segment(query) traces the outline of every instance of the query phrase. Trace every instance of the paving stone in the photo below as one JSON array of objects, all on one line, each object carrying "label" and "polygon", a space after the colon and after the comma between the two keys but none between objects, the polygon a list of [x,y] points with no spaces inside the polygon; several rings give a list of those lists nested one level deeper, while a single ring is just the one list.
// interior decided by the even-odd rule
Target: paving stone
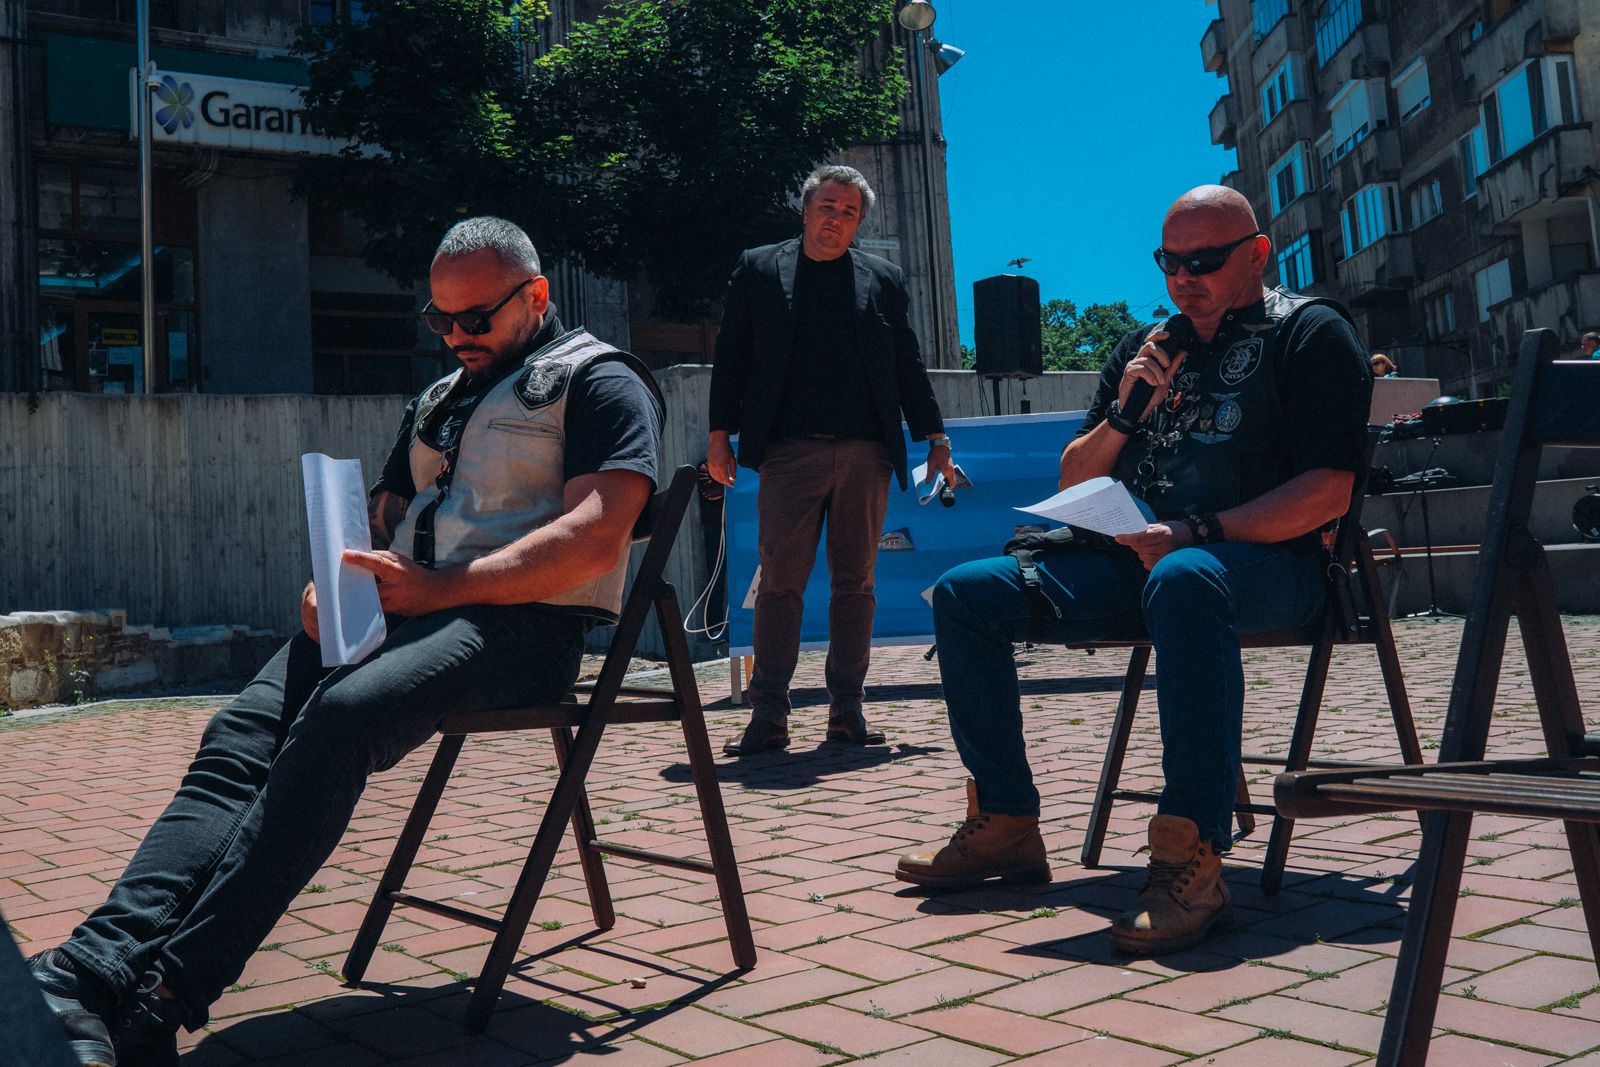
[{"label": "paving stone", "polygon": [[1383,1018],[1283,996],[1268,996],[1240,1005],[1221,1009],[1216,1015],[1265,1029],[1286,1031],[1294,1036],[1372,1052],[1377,1050],[1383,1027]]},{"label": "paving stone", "polygon": [[[804,658],[796,675],[798,745],[781,756],[723,763],[719,771],[741,865],[744,895],[762,944],[754,970],[734,969],[713,880],[612,858],[606,868],[620,916],[613,930],[595,931],[573,848],[562,847],[534,919],[562,927],[531,930],[486,1034],[468,1035],[460,1024],[470,990],[449,972],[477,973],[491,939],[484,931],[414,910],[398,909],[369,970],[367,988],[345,988],[316,965],[340,966],[432,753],[429,745],[371,781],[340,847],[275,928],[202,1033],[182,1035],[185,1065],[520,1067],[525,1064],[663,1067],[690,1059],[723,1067],[828,1067],[847,1057],[818,1050],[822,1043],[876,1051],[875,1060],[925,1067],[982,1067],[1002,1063],[1161,1067],[1181,1060],[1211,1067],[1351,1067],[1369,1056],[1259,1033],[1272,1028],[1369,1049],[1387,996],[1409,887],[1386,880],[1410,867],[1420,840],[1411,817],[1304,820],[1297,828],[1284,890],[1269,898],[1257,886],[1264,837],[1242,841],[1226,869],[1241,927],[1177,956],[1138,960],[1111,951],[1105,924],[1132,899],[1142,878],[1146,806],[1116,806],[1104,858],[1127,869],[1085,870],[1075,865],[1115,703],[1120,663],[1042,647],[1019,657],[1027,698],[1026,734],[1055,878],[1050,884],[925,895],[893,879],[898,855],[946,839],[963,812],[965,777],[920,649],[876,649],[869,679],[870,716],[894,727],[891,747],[865,753],[812,744],[822,725],[822,658]],[[26,952],[58,942],[102,899],[180,780],[211,709],[149,707],[9,729],[0,758],[0,904]],[[1597,984],[1581,909],[1556,905],[1577,895],[1559,822],[1480,816],[1463,879],[1440,1014],[1431,1064],[1540,1066],[1561,1060],[1600,1067],[1600,993],[1550,1012],[1532,1011]],[[548,739],[516,734],[472,739],[408,887],[496,914],[504,909],[552,782]],[[611,839],[697,855],[705,850],[675,725],[611,732],[588,784]],[[1328,688],[1319,755],[1393,760],[1395,751],[1370,650],[1340,651]],[[1246,722],[1252,750],[1281,749],[1288,739],[1304,657],[1292,650],[1251,650],[1245,662],[1252,693]],[[1398,623],[1403,661],[1424,734],[1440,724],[1461,624]],[[1495,751],[1537,751],[1542,747],[1526,676],[1507,672]],[[1154,706],[1136,724],[1124,784],[1161,787]],[[1581,692],[1600,691],[1600,619],[1567,620]],[[738,732],[748,714],[725,704],[710,713],[715,736]],[[1270,793],[1271,771],[1252,773],[1252,792]]]}]

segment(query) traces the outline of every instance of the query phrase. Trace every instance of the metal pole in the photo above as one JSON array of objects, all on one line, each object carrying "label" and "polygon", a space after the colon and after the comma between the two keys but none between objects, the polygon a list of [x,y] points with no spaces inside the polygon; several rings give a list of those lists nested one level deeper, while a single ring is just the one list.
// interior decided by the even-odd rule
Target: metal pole
[{"label": "metal pole", "polygon": [[135,92],[140,163],[140,210],[143,374],[145,394],[155,393],[155,364],[154,349],[157,339],[153,234],[153,155],[149,79],[151,75],[149,0],[136,0],[137,65],[138,69]]},{"label": "metal pole", "polygon": [[945,353],[946,349],[942,308],[942,296],[933,182],[934,172],[932,155],[933,145],[927,84],[925,75],[924,56],[926,49],[926,31],[914,31],[913,37],[916,54],[916,73],[923,140],[924,192],[929,261],[929,277],[934,326],[935,367],[946,368]]}]

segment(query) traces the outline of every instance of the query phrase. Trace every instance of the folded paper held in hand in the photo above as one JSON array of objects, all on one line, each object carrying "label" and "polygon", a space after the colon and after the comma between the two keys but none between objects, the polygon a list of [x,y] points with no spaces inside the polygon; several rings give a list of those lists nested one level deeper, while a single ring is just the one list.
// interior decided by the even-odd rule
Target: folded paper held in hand
[{"label": "folded paper held in hand", "polygon": [[303,454],[302,461],[322,663],[326,667],[359,663],[384,642],[387,633],[374,575],[341,559],[344,549],[372,550],[360,460],[338,460],[319,453]]},{"label": "folded paper held in hand", "polygon": [[[922,484],[928,475],[928,465],[925,461],[912,471],[912,477],[917,490],[919,504],[924,505],[938,496],[945,483],[943,470],[935,470],[931,484]],[[953,465],[954,477],[952,488],[956,490],[971,488],[973,484],[959,465]]]},{"label": "folded paper held in hand", "polygon": [[1138,505],[1123,483],[1109,477],[1097,477],[1067,488],[1039,503],[1016,509],[1025,512],[1112,536],[1143,532],[1149,524]]}]

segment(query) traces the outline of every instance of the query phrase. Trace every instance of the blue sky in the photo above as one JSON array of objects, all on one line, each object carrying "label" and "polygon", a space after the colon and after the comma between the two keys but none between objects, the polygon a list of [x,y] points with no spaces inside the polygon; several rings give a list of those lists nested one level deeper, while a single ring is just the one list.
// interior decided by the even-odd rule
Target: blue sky
[{"label": "blue sky", "polygon": [[1234,169],[1234,153],[1210,144],[1208,114],[1229,82],[1201,69],[1199,40],[1218,9],[1199,0],[932,0],[939,14],[932,35],[967,52],[940,80],[961,340],[972,344],[972,282],[1011,270],[1006,261],[1029,256],[1024,272],[1040,280],[1042,300],[1065,297],[1081,305],[1125,300],[1142,319],[1167,295],[1151,256],[1165,209],[1182,191]]}]

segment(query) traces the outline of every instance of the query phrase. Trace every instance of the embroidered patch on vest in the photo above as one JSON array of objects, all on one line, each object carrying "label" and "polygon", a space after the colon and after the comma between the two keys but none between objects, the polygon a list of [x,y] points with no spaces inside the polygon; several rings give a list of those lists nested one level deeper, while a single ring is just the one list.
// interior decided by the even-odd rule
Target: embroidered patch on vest
[{"label": "embroidered patch on vest", "polygon": [[1220,376],[1225,383],[1233,386],[1251,375],[1260,364],[1264,352],[1265,342],[1263,338],[1255,337],[1234,343],[1225,355],[1219,370]]}]

